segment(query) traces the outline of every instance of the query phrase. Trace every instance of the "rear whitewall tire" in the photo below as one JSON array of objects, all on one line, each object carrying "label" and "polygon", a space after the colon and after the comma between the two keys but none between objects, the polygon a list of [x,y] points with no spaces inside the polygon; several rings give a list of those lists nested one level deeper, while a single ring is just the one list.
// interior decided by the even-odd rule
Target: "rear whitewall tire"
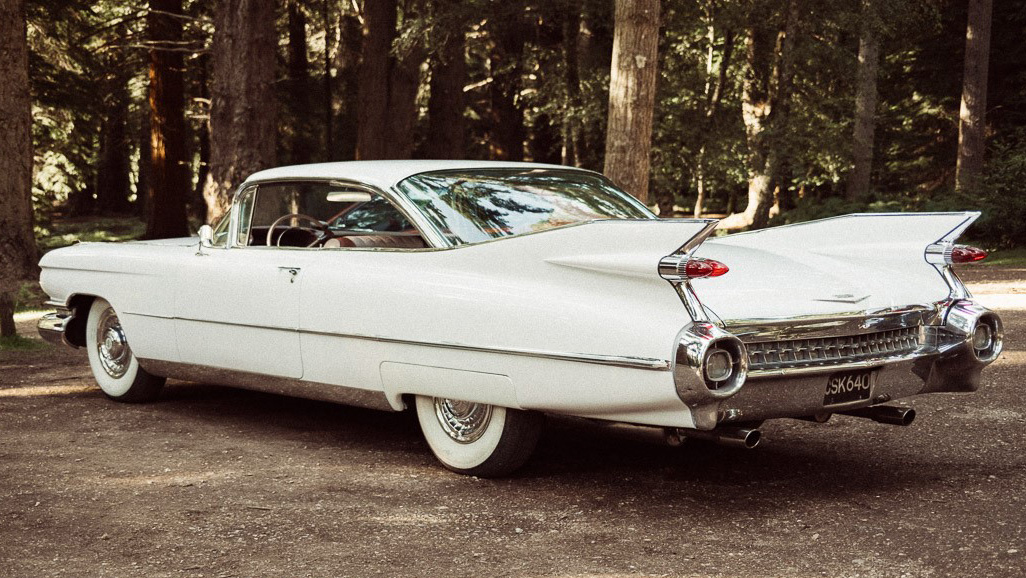
[{"label": "rear whitewall tire", "polygon": [[150,401],[158,396],[166,380],[162,377],[151,375],[139,366],[138,361],[131,349],[116,313],[109,303],[101,298],[96,298],[90,306],[86,322],[85,334],[86,348],[90,365],[94,378],[101,389],[108,397],[116,401],[134,403]]},{"label": "rear whitewall tire", "polygon": [[[544,416],[539,413],[483,404],[475,404],[440,398],[416,396],[416,411],[423,435],[434,455],[447,468],[458,473],[483,477],[501,477],[511,473],[523,465],[531,457],[543,428]],[[478,419],[469,429],[461,430],[456,420],[457,427],[453,427],[454,419],[453,407],[464,409],[454,417],[462,416],[469,420],[476,415]]]}]

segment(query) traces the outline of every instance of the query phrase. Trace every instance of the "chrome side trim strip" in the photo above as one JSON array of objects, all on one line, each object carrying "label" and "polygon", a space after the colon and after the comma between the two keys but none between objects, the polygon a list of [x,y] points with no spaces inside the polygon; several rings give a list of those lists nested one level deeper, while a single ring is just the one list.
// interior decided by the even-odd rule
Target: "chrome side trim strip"
[{"label": "chrome side trim strip", "polygon": [[139,365],[149,373],[181,380],[221,385],[251,390],[381,410],[396,411],[389,403],[384,392],[271,376],[260,374],[184,363],[139,358]]},{"label": "chrome side trim strip", "polygon": [[[221,322],[173,317],[169,319],[184,321],[277,331],[294,332],[302,334],[354,339],[396,344],[429,347],[486,353],[490,353],[602,365],[644,370],[661,371],[670,371],[671,364],[669,360],[639,357],[547,351],[526,349],[483,346],[455,343],[403,339],[382,336],[313,331],[294,328],[278,328],[230,322]],[[158,317],[151,315],[131,313],[143,317]]]}]

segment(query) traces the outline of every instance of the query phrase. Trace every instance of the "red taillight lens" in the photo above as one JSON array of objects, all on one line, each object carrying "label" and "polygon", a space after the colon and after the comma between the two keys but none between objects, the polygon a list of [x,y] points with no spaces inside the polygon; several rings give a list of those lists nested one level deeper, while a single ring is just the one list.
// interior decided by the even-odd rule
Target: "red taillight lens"
[{"label": "red taillight lens", "polygon": [[686,263],[684,272],[687,278],[692,279],[708,277],[717,277],[723,275],[729,271],[728,267],[722,263],[714,260],[693,258]]},{"label": "red taillight lens", "polygon": [[952,248],[951,255],[951,261],[955,264],[976,262],[985,259],[988,255],[986,251],[978,248],[965,245],[956,245]]}]

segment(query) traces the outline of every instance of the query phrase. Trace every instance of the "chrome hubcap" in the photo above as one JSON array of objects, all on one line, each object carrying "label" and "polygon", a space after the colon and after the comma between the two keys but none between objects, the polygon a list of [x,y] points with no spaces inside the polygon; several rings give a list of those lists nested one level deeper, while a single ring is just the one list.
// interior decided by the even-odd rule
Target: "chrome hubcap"
[{"label": "chrome hubcap", "polygon": [[480,438],[485,432],[491,417],[492,405],[441,398],[434,398],[435,413],[442,428],[450,438],[461,443],[470,443]]},{"label": "chrome hubcap", "polygon": [[124,376],[128,369],[131,356],[131,351],[118,318],[112,309],[108,308],[101,316],[97,328],[97,346],[99,361],[105,372],[111,377],[116,379]]}]

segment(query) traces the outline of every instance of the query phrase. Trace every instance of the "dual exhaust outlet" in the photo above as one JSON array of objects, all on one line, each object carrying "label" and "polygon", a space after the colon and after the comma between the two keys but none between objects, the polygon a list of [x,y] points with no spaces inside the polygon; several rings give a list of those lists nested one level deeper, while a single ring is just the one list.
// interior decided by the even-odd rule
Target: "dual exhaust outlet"
[{"label": "dual exhaust outlet", "polygon": [[[685,428],[679,428],[667,432],[668,442],[672,445],[678,445],[685,438],[709,441],[722,445],[748,449],[752,449],[759,445],[762,435],[759,429],[738,427],[718,427],[711,430],[700,430]],[[844,415],[868,419],[879,423],[900,426],[908,426],[912,424],[916,416],[916,412],[913,408],[883,405],[867,407],[839,412]],[[808,418],[813,421],[824,422],[828,419],[830,414],[824,414],[820,420],[816,417]],[[677,435],[677,444],[673,442],[672,435]]]},{"label": "dual exhaust outlet", "polygon": [[[730,447],[753,449],[760,444],[762,437],[761,430],[754,428],[721,426],[710,430],[700,430],[688,428],[661,428],[622,424],[617,424],[616,429],[629,431],[648,440],[673,446],[680,446],[686,438],[711,442]],[[841,414],[868,419],[880,423],[899,426],[910,426],[917,415],[913,408],[883,405],[868,407],[837,412]],[[831,414],[822,414],[801,419],[820,423],[826,422]]]}]

